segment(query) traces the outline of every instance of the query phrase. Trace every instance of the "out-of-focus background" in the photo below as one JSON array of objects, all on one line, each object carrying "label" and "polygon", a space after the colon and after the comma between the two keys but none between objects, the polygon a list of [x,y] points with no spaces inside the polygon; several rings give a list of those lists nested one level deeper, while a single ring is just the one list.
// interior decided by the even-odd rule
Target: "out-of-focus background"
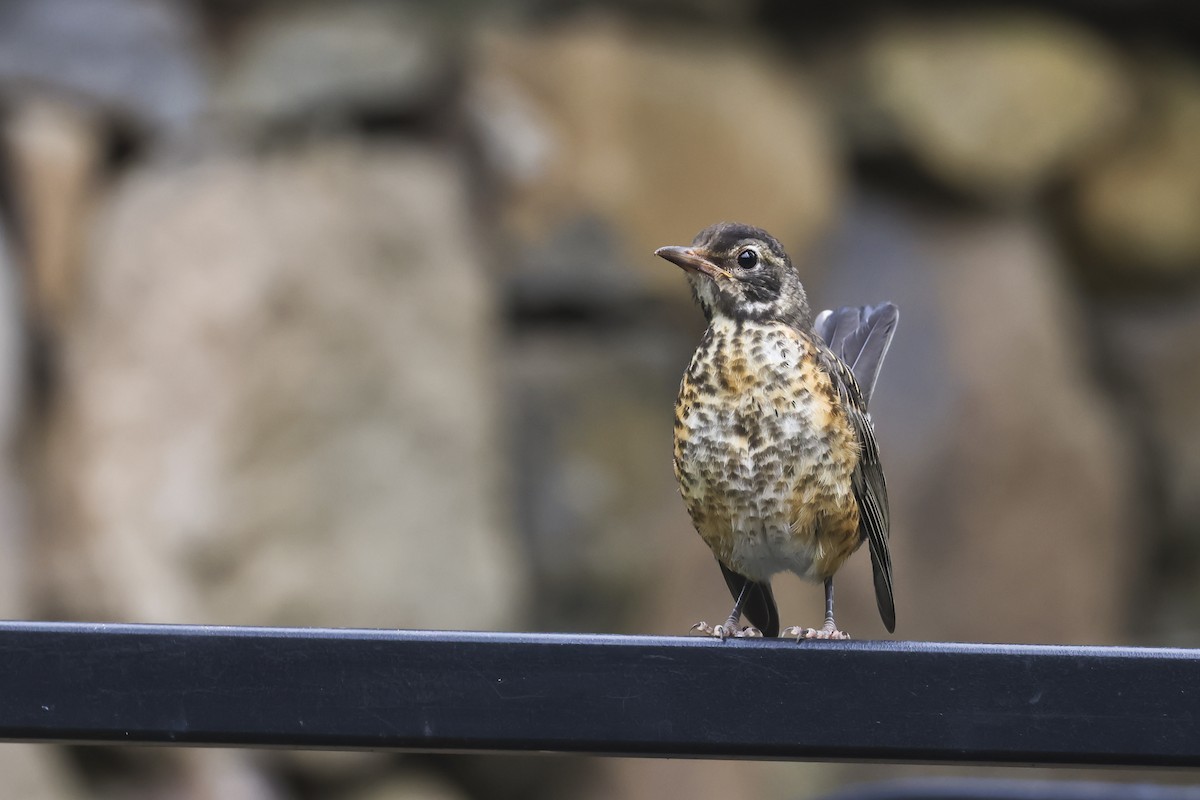
[{"label": "out-of-focus background", "polygon": [[[710,554],[692,531],[670,473],[674,389],[703,328],[677,269],[650,254],[724,218],[766,226],[789,246],[817,306],[896,300],[903,316],[873,407],[892,495],[899,637],[936,640],[1197,645],[1200,641],[1200,171],[1200,24],[1188,1],[885,5],[716,0],[305,3],[125,0],[2,0],[0,17],[0,615],[16,618],[684,634],[697,619],[719,620],[731,602]],[[405,800],[809,797],[849,780],[947,770],[558,758],[447,758],[214,751],[69,750],[5,746],[0,757],[8,797]],[[874,610],[867,557],[859,554],[839,577],[839,623],[861,639],[885,635]],[[811,624],[821,614],[820,589],[781,575],[776,584],[785,624]],[[737,675],[696,702],[738,703]],[[813,695],[813,714],[838,714],[836,702]]]}]

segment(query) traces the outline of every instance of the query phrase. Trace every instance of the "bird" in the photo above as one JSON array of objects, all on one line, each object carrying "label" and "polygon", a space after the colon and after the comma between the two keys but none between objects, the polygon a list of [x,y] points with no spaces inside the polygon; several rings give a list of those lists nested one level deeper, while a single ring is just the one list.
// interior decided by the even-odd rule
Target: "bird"
[{"label": "bird", "polygon": [[[674,417],[674,470],[685,505],[697,532],[714,554],[736,604],[723,625],[696,624],[693,628],[714,637],[794,637],[798,639],[849,639],[836,625],[833,609],[833,575],[865,541],[869,549],[877,608],[888,633],[896,629],[888,495],[873,424],[866,408],[899,319],[894,303],[827,310],[813,318],[800,276],[779,241],[760,227],[725,221],[703,229],[688,246],[661,246],[654,254],[682,268],[709,325],[680,383]],[[821,628],[790,626],[782,631],[770,580],[782,571],[824,584],[825,616]],[[751,625],[739,627],[743,614]]]}]

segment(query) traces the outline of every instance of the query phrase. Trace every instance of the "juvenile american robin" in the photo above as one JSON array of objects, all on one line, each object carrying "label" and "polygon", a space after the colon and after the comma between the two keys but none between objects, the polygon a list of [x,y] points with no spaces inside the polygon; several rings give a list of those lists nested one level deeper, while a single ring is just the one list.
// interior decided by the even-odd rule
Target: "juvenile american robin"
[{"label": "juvenile american robin", "polygon": [[[674,468],[687,509],[699,534],[715,555],[736,603],[725,624],[714,627],[702,622],[695,627],[713,636],[794,636],[798,638],[849,638],[836,627],[833,612],[833,576],[865,540],[870,552],[878,611],[889,633],[895,629],[887,490],[867,404],[899,318],[895,304],[824,311],[813,320],[800,278],[780,243],[764,230],[743,224],[721,223],[702,230],[688,247],[662,247],[655,254],[683,268],[709,325],[680,385],[674,420]],[[783,570],[825,584],[825,619],[821,629],[790,627],[781,632],[770,580]],[[738,627],[744,613],[753,627]]]}]

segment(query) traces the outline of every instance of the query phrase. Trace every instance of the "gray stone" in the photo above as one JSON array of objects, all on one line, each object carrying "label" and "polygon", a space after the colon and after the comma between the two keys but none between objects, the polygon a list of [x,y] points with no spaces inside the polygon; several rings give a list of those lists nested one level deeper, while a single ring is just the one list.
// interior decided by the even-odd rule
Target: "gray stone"
[{"label": "gray stone", "polygon": [[429,13],[416,4],[355,1],[335,5],[304,3],[267,8],[244,31],[216,93],[215,106],[220,114],[257,125],[296,123],[306,120],[342,120],[368,114],[411,115],[443,102],[455,65],[454,49]]},{"label": "gray stone", "polygon": [[198,49],[199,27],[187,4],[157,0],[8,0],[0,5],[0,90],[10,93],[51,89],[122,118],[135,125],[157,130],[179,131],[193,122],[206,100],[206,78]]},{"label": "gray stone", "polygon": [[130,174],[101,216],[86,296],[67,342],[63,403],[52,424],[57,482],[51,497],[58,512],[52,562],[65,605],[78,616],[141,620],[382,627],[501,628],[516,625],[525,583],[502,501],[495,383],[495,313],[469,223],[463,177],[452,160],[434,149],[414,146],[367,147],[339,139],[267,158],[213,155],[188,165],[162,163]]},{"label": "gray stone", "polygon": [[[22,287],[20,282],[21,266],[16,257],[16,249],[6,225],[0,219],[0,540],[5,553],[24,553],[27,528],[24,518],[24,487],[17,467],[19,446],[26,421],[25,402],[28,389],[26,378],[26,349],[28,344],[24,327]],[[21,557],[0,559],[3,576],[0,580],[0,605],[10,616],[20,616],[12,612],[23,605],[23,593],[15,588],[25,584]]]},{"label": "gray stone", "polygon": [[1142,107],[1133,130],[1104,158],[1096,160],[1082,176],[1072,196],[1074,217],[1089,254],[1086,264],[1098,279],[1113,278],[1129,283],[1162,284],[1200,275],[1200,63],[1161,54],[1141,62]]},{"label": "gray stone", "polygon": [[1096,308],[1097,328],[1103,332],[1104,358],[1124,405],[1125,418],[1144,443],[1140,464],[1147,492],[1142,545],[1153,580],[1147,583],[1148,602],[1140,606],[1140,620],[1147,635],[1182,646],[1195,641],[1200,631],[1200,501],[1195,488],[1200,484],[1200,409],[1195,401],[1200,395],[1200,305],[1195,298],[1175,298],[1150,301],[1109,300]]},{"label": "gray stone", "polygon": [[[622,331],[565,333],[536,330],[514,338],[505,371],[508,378],[516,461],[516,499],[520,530],[527,536],[537,589],[536,622],[542,628],[586,630],[665,630],[683,633],[693,621],[665,620],[647,607],[674,545],[704,547],[695,536],[672,540],[665,537],[664,523],[682,510],[671,468],[671,411],[680,375],[695,345],[690,337],[643,324],[622,326]],[[721,580],[714,566],[711,578]]]},{"label": "gray stone", "polygon": [[[159,753],[152,751],[145,752],[146,758],[170,765],[168,775],[160,766],[156,777],[163,782],[155,794],[187,800],[286,800],[286,796],[258,762],[260,754],[250,750],[228,749],[181,748]],[[114,797],[127,797],[131,792],[115,792]],[[146,781],[145,776],[135,776],[134,781]]]},{"label": "gray stone", "polygon": [[521,315],[549,315],[569,313],[627,315],[646,302],[655,299],[655,292],[648,289],[631,261],[625,258],[620,237],[610,224],[596,216],[565,221],[544,241],[529,244],[519,254],[506,282],[510,305]]},{"label": "gray stone", "polygon": [[857,138],[870,148],[900,148],[933,177],[954,189],[983,198],[1004,201],[1026,197],[1086,160],[1130,116],[1132,96],[1118,58],[1103,42],[1080,27],[1057,18],[1016,11],[976,12],[947,16],[900,19],[880,25],[865,41],[860,68],[866,108],[859,108]]},{"label": "gray stone", "polygon": [[[1053,245],[1030,220],[1005,216],[960,217],[905,208],[890,199],[868,195],[856,201],[829,251],[829,280],[811,292],[824,305],[894,300],[901,308],[900,327],[880,377],[872,407],[892,504],[892,543],[896,568],[897,632],[903,638],[1019,642],[1116,642],[1124,640],[1132,590],[1136,500],[1132,443],[1103,387],[1088,368],[1094,355],[1078,301],[1072,297]],[[868,558],[855,556],[839,576],[839,622],[854,635],[877,635]]]}]

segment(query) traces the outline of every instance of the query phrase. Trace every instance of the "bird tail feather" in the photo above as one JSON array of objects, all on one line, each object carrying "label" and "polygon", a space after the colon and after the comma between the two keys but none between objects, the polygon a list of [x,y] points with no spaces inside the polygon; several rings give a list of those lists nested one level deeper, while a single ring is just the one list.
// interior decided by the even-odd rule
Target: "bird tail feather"
[{"label": "bird tail feather", "polygon": [[896,304],[888,302],[876,306],[846,307],[820,312],[814,323],[814,328],[825,341],[827,345],[852,371],[861,391],[864,403],[869,404],[881,366],[894,336],[899,314]]}]

